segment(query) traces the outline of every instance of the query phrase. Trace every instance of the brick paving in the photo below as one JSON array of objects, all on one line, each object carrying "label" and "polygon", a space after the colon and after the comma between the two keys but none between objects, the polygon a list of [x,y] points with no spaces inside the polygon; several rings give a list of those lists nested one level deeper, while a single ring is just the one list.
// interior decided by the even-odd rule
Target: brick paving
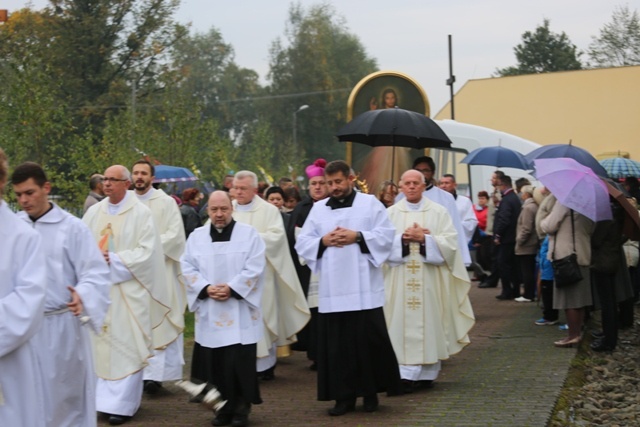
[{"label": "brick paving", "polygon": [[[340,417],[329,417],[326,412],[333,402],[317,402],[315,372],[308,370],[309,363],[301,352],[279,360],[275,380],[261,383],[262,405],[254,405],[250,419],[250,426],[454,426],[546,426],[559,392],[564,382],[570,362],[575,355],[576,349],[556,349],[552,342],[566,335],[554,326],[537,326],[533,323],[542,313],[535,303],[519,303],[511,301],[499,301],[494,298],[499,289],[479,289],[473,284],[470,296],[476,317],[476,324],[471,333],[471,344],[459,354],[444,362],[441,373],[434,388],[396,397],[380,396],[380,409],[374,413],[364,413],[360,399],[355,411]],[[126,426],[209,426],[213,414],[203,406],[186,402],[189,396],[171,384],[166,385],[156,396],[144,396],[141,409]],[[188,343],[184,355],[190,356],[192,342]],[[108,425],[105,418],[99,418],[99,425]]]}]

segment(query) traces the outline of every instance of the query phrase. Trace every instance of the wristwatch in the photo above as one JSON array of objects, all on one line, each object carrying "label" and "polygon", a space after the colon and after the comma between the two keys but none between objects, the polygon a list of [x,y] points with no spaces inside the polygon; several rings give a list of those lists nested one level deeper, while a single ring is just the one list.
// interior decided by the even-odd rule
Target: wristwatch
[{"label": "wristwatch", "polygon": [[356,237],[355,242],[357,243],[361,243],[363,241],[363,237],[361,232],[357,232],[356,235]]}]

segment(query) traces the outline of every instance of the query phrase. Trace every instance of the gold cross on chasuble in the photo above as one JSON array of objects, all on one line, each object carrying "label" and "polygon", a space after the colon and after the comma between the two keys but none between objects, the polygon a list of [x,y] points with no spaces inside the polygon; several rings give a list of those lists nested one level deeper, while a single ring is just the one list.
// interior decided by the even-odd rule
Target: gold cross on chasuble
[{"label": "gold cross on chasuble", "polygon": [[416,271],[420,269],[420,263],[419,263],[414,259],[413,259],[408,263],[406,264],[406,268],[410,270],[411,272],[411,274],[416,274]]},{"label": "gold cross on chasuble", "polygon": [[407,301],[407,308],[410,310],[419,310],[421,307],[421,302],[419,298],[415,297],[410,297]]},{"label": "gold cross on chasuble", "polygon": [[420,281],[414,278],[413,278],[409,280],[406,285],[408,289],[412,292],[418,292],[420,289],[421,285]]}]

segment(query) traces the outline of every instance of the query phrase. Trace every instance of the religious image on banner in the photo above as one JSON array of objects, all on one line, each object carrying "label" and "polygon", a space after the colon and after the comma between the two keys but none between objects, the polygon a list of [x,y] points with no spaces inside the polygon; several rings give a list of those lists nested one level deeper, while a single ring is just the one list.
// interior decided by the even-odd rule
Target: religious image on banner
[{"label": "religious image on banner", "polygon": [[[350,95],[348,102],[348,121],[366,111],[395,107],[430,115],[430,107],[426,94],[420,85],[410,77],[402,73],[391,71],[381,71],[366,76],[355,86]],[[374,193],[382,182],[391,178],[397,183],[402,172],[411,168],[412,160],[425,154],[425,150],[412,149],[396,146],[395,157],[394,177],[391,177],[392,163],[392,147],[378,147],[374,148],[364,144],[348,143],[346,159],[352,166],[360,181],[365,180],[370,193]]]}]

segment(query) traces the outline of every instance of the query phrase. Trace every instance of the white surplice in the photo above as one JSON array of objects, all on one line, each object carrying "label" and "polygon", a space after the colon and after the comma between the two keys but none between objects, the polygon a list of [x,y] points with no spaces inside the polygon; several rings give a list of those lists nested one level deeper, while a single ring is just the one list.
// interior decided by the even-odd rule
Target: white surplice
[{"label": "white surplice", "polygon": [[457,195],[455,201],[457,209],[460,219],[462,227],[464,231],[464,236],[465,240],[468,244],[472,237],[478,224],[478,221],[473,208],[473,203],[468,197]]},{"label": "white surplice", "polygon": [[[186,284],[188,306],[190,310],[196,313],[195,332],[195,341],[204,347],[217,348],[237,344],[256,344],[262,338],[263,326],[260,308],[263,288],[263,274],[265,267],[265,245],[255,228],[236,222],[233,228],[230,241],[211,242],[210,226],[200,227],[193,231],[188,238],[186,248],[181,260],[182,271]],[[198,299],[199,293],[208,285],[226,284],[243,299],[232,297],[225,301],[217,301],[210,298]]]},{"label": "white surplice", "polygon": [[91,207],[82,219],[89,226],[96,243],[108,238],[112,288],[110,292],[111,303],[100,334],[93,336],[95,366],[98,377],[97,410],[106,413],[129,416],[136,413],[142,397],[135,391],[142,386],[142,372],[155,347],[153,330],[167,320],[170,309],[164,275],[164,262],[161,244],[150,210],[128,192],[123,200],[116,205],[110,204],[108,198]]},{"label": "white surplice", "polygon": [[160,334],[160,337],[154,337],[154,341],[162,345],[163,338],[170,343],[154,350],[154,357],[148,360],[149,364],[144,370],[144,379],[159,381],[178,380],[182,379],[182,368],[184,364],[183,349],[184,312],[186,305],[185,287],[181,282],[180,258],[185,248],[185,238],[183,222],[179,209],[174,199],[169,196],[163,191],[150,187],[148,192],[143,195],[135,194],[152,212],[155,224],[159,234],[164,254],[165,276],[171,311],[167,320],[158,328],[154,329],[155,335]]},{"label": "white surplice", "polygon": [[[109,305],[109,293],[111,284],[109,280],[109,268],[98,248],[89,229],[82,221],[52,204],[52,209],[33,223],[25,211],[17,215],[42,236],[42,250],[46,256],[47,273],[47,294],[44,307],[45,315],[43,326],[34,338],[38,347],[40,368],[44,379],[45,409],[44,413],[49,426],[96,426],[96,378],[93,365],[93,358],[88,328],[89,324],[96,331],[100,330]],[[73,286],[81,298],[83,307],[82,316],[89,316],[86,328],[66,307],[72,296],[66,286]]]},{"label": "white surplice", "polygon": [[238,205],[237,200],[233,202],[234,211],[233,218],[238,222],[250,225],[256,229],[265,243],[266,268],[264,274],[264,288],[261,305],[264,324],[264,334],[257,346],[257,358],[269,357],[269,352],[273,345],[284,346],[297,341],[295,336],[306,324],[310,318],[310,313],[307,302],[291,258],[281,213],[277,208],[255,195],[253,199],[248,205]]},{"label": "white surplice", "polygon": [[[439,362],[458,352],[469,343],[468,333],[475,321],[468,295],[470,284],[468,275],[457,247],[457,233],[446,208],[423,197],[419,204],[410,204],[404,199],[388,209],[389,217],[395,228],[395,235],[392,252],[388,262],[390,267],[385,272],[386,302],[385,307],[385,317],[391,339],[400,367],[402,378],[410,380],[436,379]],[[410,243],[409,254],[403,258],[401,234],[415,223],[430,230],[430,234],[425,235],[425,257],[420,252],[420,243]]]},{"label": "white surplice", "polygon": [[[320,313],[328,313],[366,310],[382,307],[384,303],[384,286],[381,267],[389,255],[395,231],[387,216],[384,206],[372,195],[356,193],[352,206],[332,210],[327,204],[329,198],[316,202],[313,206],[298,236],[295,248],[300,257],[305,259],[312,272],[319,274],[318,293],[318,309]],[[328,247],[319,259],[318,252],[322,236],[334,230],[337,226],[361,232],[370,254],[362,254],[359,244],[352,244],[342,247]]]},{"label": "white surplice", "polygon": [[0,372],[0,426],[46,426],[46,421],[42,413],[44,406],[43,381],[39,367],[36,344],[32,338],[38,331],[43,321],[47,278],[45,259],[39,234],[17,217],[0,198]]}]

